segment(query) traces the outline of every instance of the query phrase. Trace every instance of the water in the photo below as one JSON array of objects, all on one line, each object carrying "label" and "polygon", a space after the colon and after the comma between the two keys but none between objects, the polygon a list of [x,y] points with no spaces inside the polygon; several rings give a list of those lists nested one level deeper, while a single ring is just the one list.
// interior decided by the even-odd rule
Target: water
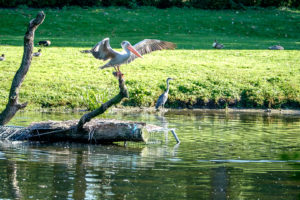
[{"label": "water", "polygon": [[[116,114],[112,113],[104,116],[119,119],[142,121],[170,128],[175,128],[182,144],[177,145],[171,133],[152,134],[152,141],[157,141],[150,144],[128,143],[125,148],[122,144],[102,146],[98,145],[58,143],[56,144],[0,143],[0,199],[144,199],[214,199],[218,200],[227,199],[300,199],[300,116],[285,115],[249,114],[227,114],[215,112],[172,112],[162,116],[151,114]],[[11,124],[26,126],[32,121],[49,120],[63,120],[79,118],[78,114],[52,114],[22,113],[15,117]]]}]

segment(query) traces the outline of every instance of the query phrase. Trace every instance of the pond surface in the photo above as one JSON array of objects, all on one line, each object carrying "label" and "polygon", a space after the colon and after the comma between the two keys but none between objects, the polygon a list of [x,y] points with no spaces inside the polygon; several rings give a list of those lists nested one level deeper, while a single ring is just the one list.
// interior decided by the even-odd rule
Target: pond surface
[{"label": "pond surface", "polygon": [[[229,199],[252,199],[271,200],[280,199],[291,200],[300,199],[300,117],[289,115],[275,115],[242,113],[238,114],[228,114],[217,112],[170,112],[163,115],[145,114],[107,114],[105,118],[112,118],[147,122],[169,128],[175,128],[182,144],[177,145],[171,133],[152,134],[148,144],[134,143],[111,145],[96,145],[63,143],[53,144],[32,144],[0,142],[0,199],[131,199],[171,199],[214,199],[218,200]],[[77,114],[19,113],[10,124],[26,126],[33,121],[50,120],[65,120],[79,118]]]}]

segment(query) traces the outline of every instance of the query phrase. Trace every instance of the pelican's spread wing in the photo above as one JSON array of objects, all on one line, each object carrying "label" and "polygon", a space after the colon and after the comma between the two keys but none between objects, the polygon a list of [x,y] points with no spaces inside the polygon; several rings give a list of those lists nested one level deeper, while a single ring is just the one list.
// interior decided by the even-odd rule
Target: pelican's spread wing
[{"label": "pelican's spread wing", "polygon": [[116,56],[116,52],[112,49],[109,42],[109,38],[105,38],[94,46],[91,50],[92,55],[96,58],[104,61],[108,59],[114,58]]},{"label": "pelican's spread wing", "polygon": [[[145,39],[141,41],[134,45],[134,48],[142,55],[150,53],[153,51],[165,49],[175,49],[176,47],[175,43],[164,41],[152,39]],[[132,53],[131,55],[127,61],[127,63],[129,63],[138,57]]]}]

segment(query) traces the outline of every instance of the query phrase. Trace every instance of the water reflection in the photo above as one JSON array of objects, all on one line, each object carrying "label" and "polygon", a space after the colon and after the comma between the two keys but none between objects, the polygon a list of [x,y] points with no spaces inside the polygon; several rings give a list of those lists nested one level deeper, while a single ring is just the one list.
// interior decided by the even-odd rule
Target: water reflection
[{"label": "water reflection", "polygon": [[155,118],[160,122],[159,126],[160,126],[165,130],[163,131],[165,138],[165,142],[168,143],[168,132],[169,134],[168,122],[166,118],[165,116],[164,118],[164,113],[159,113],[161,114],[155,114]]},{"label": "water reflection", "polygon": [[227,195],[226,193],[228,189],[227,190],[228,182],[228,178],[227,171],[226,167],[221,167],[223,166],[216,168],[213,169],[211,185],[212,191],[212,199],[217,200],[222,200],[227,199]]},{"label": "water reflection", "polygon": [[[142,121],[162,126],[166,128],[175,128],[182,142],[179,146],[171,134],[167,132],[159,135],[152,135],[154,141],[161,141],[151,144],[129,143],[126,147],[119,145],[112,145],[106,146],[62,143],[52,144],[18,143],[0,142],[0,180],[3,186],[0,190],[0,199],[150,199],[293,199],[299,198],[300,184],[299,179],[296,179],[300,172],[299,166],[300,158],[293,155],[300,151],[300,133],[299,129],[300,121],[299,117],[293,116],[277,116],[238,114],[206,113],[189,113],[188,115],[180,113],[167,113],[163,115],[145,114],[118,114],[112,113],[104,117]],[[28,124],[32,121],[40,121],[36,115],[34,119],[23,114],[14,120],[14,124],[19,125]],[[47,117],[43,114],[42,119],[72,119],[78,117],[73,115],[52,115]]]}]

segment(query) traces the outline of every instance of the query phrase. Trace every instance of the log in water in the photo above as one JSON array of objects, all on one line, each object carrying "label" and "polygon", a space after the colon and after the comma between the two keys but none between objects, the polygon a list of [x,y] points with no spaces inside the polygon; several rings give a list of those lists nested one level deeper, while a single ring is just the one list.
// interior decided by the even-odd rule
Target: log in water
[{"label": "log in water", "polygon": [[140,122],[123,121],[110,119],[95,119],[85,124],[81,132],[76,131],[76,126],[79,120],[57,121],[49,121],[33,123],[27,127],[4,126],[0,126],[0,139],[4,140],[33,141],[46,141],[50,142],[57,141],[83,142],[102,143],[106,143],[122,141],[128,141],[147,142],[149,132],[157,131],[161,129],[161,127]]}]

